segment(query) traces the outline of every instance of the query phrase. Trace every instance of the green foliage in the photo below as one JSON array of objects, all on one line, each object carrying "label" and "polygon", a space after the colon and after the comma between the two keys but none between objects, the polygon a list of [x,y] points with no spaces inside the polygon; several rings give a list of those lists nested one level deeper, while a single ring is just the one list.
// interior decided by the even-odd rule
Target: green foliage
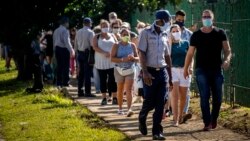
[{"label": "green foliage", "polygon": [[79,25],[79,21],[81,23],[80,19],[83,17],[90,17],[95,20],[94,24],[96,25],[98,24],[100,19],[102,18],[104,19],[108,19],[108,13],[112,12],[116,12],[118,15],[118,17],[125,21],[129,21],[131,15],[137,8],[141,11],[144,9],[149,10],[147,11],[153,12],[158,9],[164,9],[167,4],[177,5],[181,3],[182,0],[83,0],[77,1],[79,0],[74,0],[73,2],[69,3],[67,7],[65,9],[65,13],[67,13],[71,17],[73,21],[72,24],[77,25]]}]

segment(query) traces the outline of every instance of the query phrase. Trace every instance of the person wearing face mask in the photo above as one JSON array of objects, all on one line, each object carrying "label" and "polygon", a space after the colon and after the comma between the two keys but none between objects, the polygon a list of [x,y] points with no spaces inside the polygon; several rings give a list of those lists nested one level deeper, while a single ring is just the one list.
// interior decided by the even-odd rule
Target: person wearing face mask
[{"label": "person wearing face mask", "polygon": [[[132,90],[134,79],[134,71],[133,66],[136,64],[134,63],[139,61],[139,59],[137,49],[134,43],[130,42],[130,34],[129,36],[130,31],[127,29],[122,29],[120,33],[121,35],[121,41],[113,45],[111,53],[111,61],[115,63],[116,63],[116,68],[114,71],[115,78],[117,85],[117,92],[119,109],[118,110],[118,114],[123,115],[124,113],[122,108],[123,102],[123,94],[124,90],[126,92],[127,106],[128,110],[127,112],[127,116],[129,117],[134,114],[133,113],[131,105],[132,105]],[[121,74],[121,72],[117,69],[132,69],[131,73],[127,74]]]},{"label": "person wearing face mask", "polygon": [[102,94],[102,98],[101,105],[107,105],[107,98],[106,94],[107,92],[112,93],[113,101],[112,99],[112,104],[117,104],[117,100],[116,95],[117,87],[115,82],[114,73],[114,63],[111,62],[110,58],[110,54],[113,44],[115,44],[117,41],[116,37],[111,33],[109,33],[109,22],[105,20],[101,20],[100,25],[101,29],[101,33],[100,34],[96,34],[93,39],[93,48],[95,51],[95,67],[98,71],[100,79],[100,89]]},{"label": "person wearing face mask", "polygon": [[[175,20],[175,24],[179,25],[179,26],[181,30],[181,39],[184,40],[190,41],[190,38],[193,33],[193,32],[189,30],[189,29],[185,27],[186,15],[185,11],[181,10],[178,10],[175,14],[174,18]],[[187,119],[191,118],[190,113],[188,113],[190,100],[190,92],[188,87],[187,93],[186,102],[184,110],[185,115],[183,116],[185,116],[183,121],[185,122]],[[166,113],[170,111],[168,110],[166,110]],[[192,71],[191,69],[190,71]],[[168,113],[167,115],[169,115]]]},{"label": "person wearing face mask", "polygon": [[121,39],[120,34],[120,33],[122,22],[122,20],[118,19],[114,21],[111,23],[112,34],[113,33],[116,37],[118,41],[120,41],[120,37]]},{"label": "person wearing face mask", "polygon": [[186,15],[185,11],[181,10],[180,10],[176,12],[175,15],[175,20],[174,24],[180,25],[179,26],[181,30],[181,39],[184,40],[190,41],[190,38],[193,33],[193,32],[189,30],[189,29],[185,27]]},{"label": "person wearing face mask", "polygon": [[116,13],[114,12],[110,12],[109,15],[109,21],[111,24],[117,20],[118,18]]},{"label": "person wearing face mask", "polygon": [[[210,10],[204,10],[202,13],[202,20],[203,26],[198,30],[191,35],[190,46],[186,56],[184,70],[184,77],[186,78],[190,75],[188,70],[192,61],[192,59],[196,51],[196,56],[195,60],[196,64],[195,72],[197,85],[199,89],[200,99],[200,103],[202,115],[204,126],[203,130],[208,131],[217,127],[217,121],[219,114],[222,101],[224,76],[223,75],[223,70],[227,70],[229,68],[231,57],[231,49],[226,34],[224,30],[217,27],[213,26],[214,18],[214,13]],[[212,109],[210,112],[210,97],[212,94]]]},{"label": "person wearing face mask", "polygon": [[70,41],[70,35],[68,30],[66,29],[69,28],[69,18],[64,16],[63,16],[60,21],[60,25],[61,24],[54,32],[53,37],[53,47],[55,51],[55,56],[57,64],[56,80],[57,86],[60,90],[60,88],[65,86],[69,86],[69,74],[70,56],[72,59],[75,55],[75,52]]},{"label": "person wearing face mask", "polygon": [[147,116],[150,111],[154,109],[153,120],[153,126],[152,130],[153,140],[165,140],[165,137],[163,135],[163,128],[161,124],[166,96],[168,91],[167,84],[169,83],[170,87],[172,87],[171,61],[168,40],[168,36],[166,31],[169,27],[169,24],[171,16],[167,10],[157,10],[155,16],[155,21],[149,28],[145,28],[141,33],[138,45],[139,51],[140,63],[142,68],[143,76],[143,83],[144,99],[143,103],[142,108],[139,114],[139,130],[143,135],[147,135],[147,127],[146,122]]},{"label": "person wearing face mask", "polygon": [[[184,78],[183,73],[184,69],[183,68],[186,55],[189,45],[189,41],[181,39],[181,30],[178,24],[173,24],[170,29],[171,39],[170,37],[171,47],[171,51],[172,69],[171,67],[172,73],[172,77],[173,89],[171,93],[171,105],[173,114],[174,126],[178,126],[180,122],[181,123],[182,123],[187,119],[183,119],[187,117],[191,118],[191,114],[188,115],[190,116],[184,116],[184,115],[183,111],[185,106],[186,100],[187,91],[190,85],[191,81],[191,76],[187,79]],[[189,68],[192,69],[192,67]]]}]

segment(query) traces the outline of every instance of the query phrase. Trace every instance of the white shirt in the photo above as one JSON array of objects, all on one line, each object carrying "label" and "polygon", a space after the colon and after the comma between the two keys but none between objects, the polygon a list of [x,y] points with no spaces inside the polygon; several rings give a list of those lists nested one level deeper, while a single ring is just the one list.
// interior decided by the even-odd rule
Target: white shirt
[{"label": "white shirt", "polygon": [[75,40],[75,51],[84,51],[86,49],[90,48],[90,46],[93,46],[93,42],[92,42],[94,35],[94,33],[89,27],[85,26],[77,32]]},{"label": "white shirt", "polygon": [[[96,51],[95,54],[95,66],[97,69],[101,69],[102,70],[114,68],[115,64],[111,62],[111,61],[110,57],[106,57],[105,55],[100,53]],[[109,33],[108,33],[110,38],[107,41],[104,37],[104,39],[102,39],[101,35],[98,40],[98,47],[104,51],[107,52],[111,52],[112,47],[115,42],[116,42],[113,36]]]},{"label": "white shirt", "polygon": [[61,25],[54,31],[53,38],[53,44],[54,50],[56,46],[63,48],[67,48],[71,54],[73,50],[70,40],[70,38],[69,31],[67,30],[65,26]]}]

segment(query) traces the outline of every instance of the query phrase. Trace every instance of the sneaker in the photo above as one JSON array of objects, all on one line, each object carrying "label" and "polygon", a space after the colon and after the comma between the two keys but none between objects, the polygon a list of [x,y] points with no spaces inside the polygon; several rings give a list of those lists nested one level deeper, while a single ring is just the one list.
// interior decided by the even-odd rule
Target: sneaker
[{"label": "sneaker", "polygon": [[165,140],[166,138],[161,134],[157,135],[153,135],[153,140]]},{"label": "sneaker", "polygon": [[127,117],[131,117],[134,113],[131,109],[129,111],[128,109],[127,116]]},{"label": "sneaker", "polygon": [[117,115],[124,115],[124,113],[122,109],[120,110],[119,108],[117,113],[119,114]]},{"label": "sneaker", "polygon": [[102,105],[107,105],[107,99],[105,98],[103,98],[101,104]]},{"label": "sneaker", "polygon": [[117,98],[115,96],[112,101],[112,105],[117,105],[118,103]]}]

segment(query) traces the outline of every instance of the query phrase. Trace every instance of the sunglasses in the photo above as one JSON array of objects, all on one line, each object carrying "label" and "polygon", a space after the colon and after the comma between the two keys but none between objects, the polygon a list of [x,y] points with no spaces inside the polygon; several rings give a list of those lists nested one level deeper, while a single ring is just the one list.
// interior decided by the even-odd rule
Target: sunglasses
[{"label": "sunglasses", "polygon": [[211,18],[211,16],[202,16],[203,19],[207,19]]}]

